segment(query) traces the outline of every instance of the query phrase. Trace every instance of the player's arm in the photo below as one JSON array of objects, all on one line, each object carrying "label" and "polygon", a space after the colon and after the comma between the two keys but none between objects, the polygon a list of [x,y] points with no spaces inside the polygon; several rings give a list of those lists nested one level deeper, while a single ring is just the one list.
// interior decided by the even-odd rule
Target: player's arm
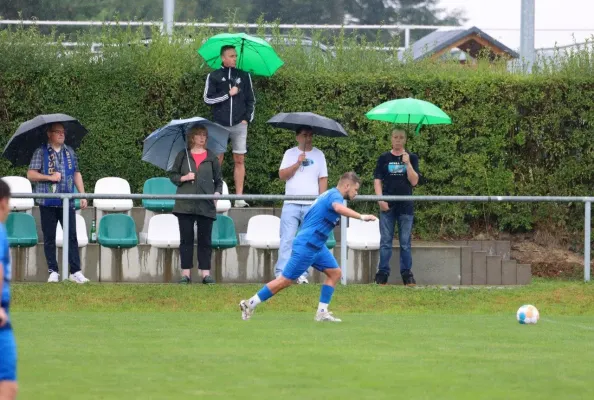
[{"label": "player's arm", "polygon": [[[0,327],[2,327],[7,323],[8,319],[6,312],[3,307],[0,306]],[[4,279],[4,267],[2,263],[0,263],[0,296],[1,294],[3,289]]]},{"label": "player's arm", "polygon": [[347,207],[342,204],[336,202],[332,204],[334,211],[343,216],[355,219],[359,219],[365,221],[373,221],[377,219],[374,215],[361,214]]}]

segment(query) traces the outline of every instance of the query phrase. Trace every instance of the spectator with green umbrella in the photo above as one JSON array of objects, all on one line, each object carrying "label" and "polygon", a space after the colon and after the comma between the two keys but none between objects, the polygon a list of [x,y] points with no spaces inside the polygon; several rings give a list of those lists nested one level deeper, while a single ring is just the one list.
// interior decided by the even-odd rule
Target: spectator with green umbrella
[{"label": "spectator with green umbrella", "polygon": [[[230,132],[234,164],[234,178],[236,195],[243,194],[245,175],[245,155],[247,151],[247,136],[248,126],[254,119],[256,101],[253,88],[251,74],[267,76],[271,76],[283,63],[269,44],[264,40],[241,33],[237,34],[224,33],[213,37],[206,41],[198,52],[212,68],[218,68],[207,76],[204,91],[204,101],[212,106],[214,122],[226,127]],[[244,207],[248,205],[244,200],[235,200],[235,207]],[[217,155],[222,166],[224,153]]]}]

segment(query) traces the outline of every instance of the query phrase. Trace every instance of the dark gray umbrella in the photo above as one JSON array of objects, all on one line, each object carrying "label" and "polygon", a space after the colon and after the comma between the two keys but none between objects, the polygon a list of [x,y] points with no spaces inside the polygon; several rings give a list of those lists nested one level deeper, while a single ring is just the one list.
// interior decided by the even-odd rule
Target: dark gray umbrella
[{"label": "dark gray umbrella", "polygon": [[66,132],[65,137],[65,143],[74,149],[79,147],[83,138],[88,132],[84,126],[76,119],[65,114],[50,114],[46,115],[40,115],[21,124],[14,135],[11,138],[5,147],[2,156],[10,161],[14,166],[29,165],[33,154],[36,149],[48,140],[47,133],[47,128],[54,123],[61,123],[64,127]]},{"label": "dark gray umbrella", "polygon": [[343,137],[347,136],[347,133],[343,127],[337,122],[329,118],[310,112],[295,112],[291,113],[278,113],[266,122],[275,127],[296,131],[296,129],[302,126],[308,126],[312,128],[314,134],[331,137]]}]

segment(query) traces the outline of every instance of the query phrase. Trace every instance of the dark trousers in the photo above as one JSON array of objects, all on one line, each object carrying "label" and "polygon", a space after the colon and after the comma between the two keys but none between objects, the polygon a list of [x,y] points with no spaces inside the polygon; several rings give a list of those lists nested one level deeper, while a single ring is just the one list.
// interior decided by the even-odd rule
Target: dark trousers
[{"label": "dark trousers", "polygon": [[[64,232],[65,230],[63,223],[63,207],[52,207],[40,206],[41,225],[44,238],[44,250],[49,272],[59,272],[56,251],[56,230],[58,221],[62,226]],[[69,249],[68,260],[70,268],[70,273],[73,274],[81,270],[76,228],[75,211],[72,207],[69,210]]]},{"label": "dark trousers", "polygon": [[193,265],[194,233],[194,224],[197,223],[197,253],[198,269],[203,270],[211,270],[212,241],[211,237],[214,220],[200,215],[175,213],[179,221],[180,239],[180,256],[182,269],[191,269]]}]

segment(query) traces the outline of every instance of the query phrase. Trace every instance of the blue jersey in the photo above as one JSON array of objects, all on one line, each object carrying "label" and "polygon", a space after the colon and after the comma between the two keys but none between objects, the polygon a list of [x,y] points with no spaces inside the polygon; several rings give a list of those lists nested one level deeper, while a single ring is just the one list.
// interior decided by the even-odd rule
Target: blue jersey
[{"label": "blue jersey", "polygon": [[294,244],[298,245],[310,245],[313,249],[322,248],[325,244],[331,232],[338,223],[340,216],[333,208],[333,203],[343,204],[343,196],[335,187],[320,195],[311,206],[306,214],[301,228],[294,240]]},{"label": "blue jersey", "polygon": [[9,246],[6,231],[4,224],[0,223],[0,263],[2,264],[3,272],[3,280],[1,298],[1,304],[3,308],[8,309],[10,302],[10,292],[11,268]]}]

